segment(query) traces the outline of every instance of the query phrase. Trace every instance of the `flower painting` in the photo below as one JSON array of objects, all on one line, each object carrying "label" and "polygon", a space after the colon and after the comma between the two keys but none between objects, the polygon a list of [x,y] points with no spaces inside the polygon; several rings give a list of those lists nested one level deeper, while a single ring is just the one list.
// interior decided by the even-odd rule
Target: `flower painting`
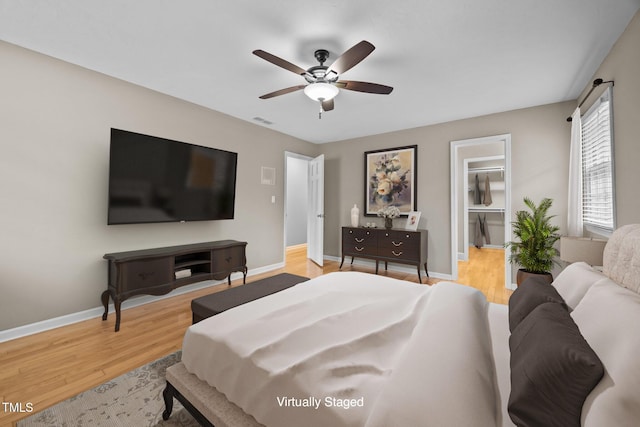
[{"label": "flower painting", "polygon": [[416,209],[416,167],[417,145],[404,147],[365,152],[365,180],[366,186],[365,215],[378,215],[379,211],[389,207],[396,207],[404,217]]}]

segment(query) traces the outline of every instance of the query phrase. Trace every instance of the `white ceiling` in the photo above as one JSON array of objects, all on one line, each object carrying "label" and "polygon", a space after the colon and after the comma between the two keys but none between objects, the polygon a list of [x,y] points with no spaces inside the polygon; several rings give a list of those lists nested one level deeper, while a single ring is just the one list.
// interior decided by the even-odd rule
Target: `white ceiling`
[{"label": "white ceiling", "polygon": [[[0,39],[42,53],[231,115],[316,144],[387,132],[526,107],[576,99],[637,10],[640,0],[348,0],[232,0],[64,0],[0,0]],[[279,89],[304,83],[303,78],[254,56],[251,52],[260,48],[304,68],[317,65],[312,52],[322,47],[332,54],[326,65],[360,40],[368,40],[377,47],[371,55],[342,76],[346,79],[379,83],[395,87],[391,95],[375,95],[342,90],[335,100],[336,109],[318,118],[319,106],[300,91],[263,101],[258,96]],[[256,116],[274,123],[269,126],[254,120]]]}]

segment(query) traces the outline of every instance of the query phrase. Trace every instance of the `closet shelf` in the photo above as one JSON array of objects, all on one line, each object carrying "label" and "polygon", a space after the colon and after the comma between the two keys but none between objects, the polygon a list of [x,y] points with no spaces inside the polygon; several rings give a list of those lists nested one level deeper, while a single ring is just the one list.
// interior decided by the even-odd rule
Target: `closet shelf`
[{"label": "closet shelf", "polygon": [[487,167],[482,167],[470,168],[468,169],[468,173],[480,173],[487,172],[485,173],[494,172],[499,172],[503,173],[504,171],[504,166],[489,166]]}]

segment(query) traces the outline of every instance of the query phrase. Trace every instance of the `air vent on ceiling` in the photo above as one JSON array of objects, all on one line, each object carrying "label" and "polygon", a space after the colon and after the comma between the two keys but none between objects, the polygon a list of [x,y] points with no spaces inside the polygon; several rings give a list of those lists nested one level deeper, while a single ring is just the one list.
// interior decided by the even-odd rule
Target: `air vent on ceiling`
[{"label": "air vent on ceiling", "polygon": [[271,125],[274,123],[272,122],[267,120],[261,117],[255,117],[252,119],[258,122],[262,123],[266,125]]}]

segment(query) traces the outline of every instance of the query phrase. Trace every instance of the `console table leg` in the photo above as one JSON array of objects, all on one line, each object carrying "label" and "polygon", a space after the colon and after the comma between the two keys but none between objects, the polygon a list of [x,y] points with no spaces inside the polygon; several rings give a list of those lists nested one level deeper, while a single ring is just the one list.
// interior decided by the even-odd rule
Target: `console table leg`
[{"label": "console table leg", "polygon": [[425,260],[424,266],[426,275],[428,276],[426,277],[430,277],[428,271],[427,266],[427,262]]},{"label": "console table leg", "polygon": [[342,255],[341,263],[340,264],[339,269],[341,269],[344,262],[345,256],[346,255]]},{"label": "console table leg", "polygon": [[107,290],[102,293],[101,298],[102,303],[105,309],[104,314],[103,312],[102,321],[107,320],[108,312],[108,304],[110,295],[109,290]]},{"label": "console table leg", "polygon": [[114,303],[116,314],[115,332],[118,332],[120,328],[121,314],[121,301],[119,300],[115,300]]},{"label": "console table leg", "polygon": [[420,266],[418,264],[417,268],[418,278],[419,283],[422,284],[421,274],[420,270]]}]

